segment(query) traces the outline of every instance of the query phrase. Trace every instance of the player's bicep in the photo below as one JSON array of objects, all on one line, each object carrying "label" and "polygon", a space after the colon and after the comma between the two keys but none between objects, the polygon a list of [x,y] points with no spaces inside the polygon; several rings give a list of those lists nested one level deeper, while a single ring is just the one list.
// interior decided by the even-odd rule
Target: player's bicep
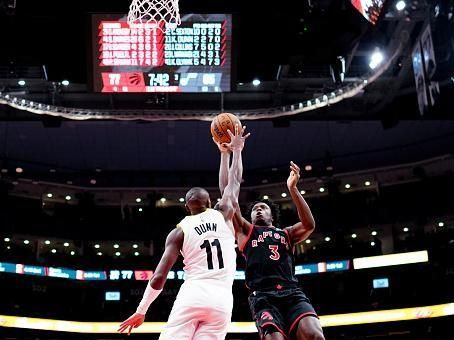
[{"label": "player's bicep", "polygon": [[155,274],[161,274],[166,276],[173,266],[177,260],[180,255],[180,251],[182,247],[184,236],[184,234],[181,228],[176,228],[169,234],[166,240],[165,249],[160,261],[156,269]]},{"label": "player's bicep", "polygon": [[314,229],[312,228],[306,228],[303,223],[299,222],[292,226],[285,228],[285,229],[288,234],[290,241],[292,244],[296,244],[301,242],[307,239],[312,233]]}]

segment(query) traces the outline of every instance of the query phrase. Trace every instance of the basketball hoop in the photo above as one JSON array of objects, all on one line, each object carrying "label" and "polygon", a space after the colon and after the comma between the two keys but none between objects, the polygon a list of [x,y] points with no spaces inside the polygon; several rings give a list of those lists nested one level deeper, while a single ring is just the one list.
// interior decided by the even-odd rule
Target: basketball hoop
[{"label": "basketball hoop", "polygon": [[181,22],[179,11],[178,0],[132,0],[127,18],[129,25],[142,24],[151,24],[164,31],[168,28],[175,29]]}]

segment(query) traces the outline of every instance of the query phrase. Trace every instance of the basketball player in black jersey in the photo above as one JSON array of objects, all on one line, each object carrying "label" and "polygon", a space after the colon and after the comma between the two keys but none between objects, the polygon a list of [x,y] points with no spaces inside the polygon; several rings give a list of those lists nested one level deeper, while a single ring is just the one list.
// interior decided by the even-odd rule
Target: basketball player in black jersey
[{"label": "basketball player in black jersey", "polygon": [[[273,218],[270,207],[265,202],[258,202],[253,205],[251,213],[251,223],[242,217],[238,208],[234,223],[238,245],[246,260],[246,284],[251,293],[249,297],[250,308],[261,338],[267,340],[295,339],[300,340],[324,340],[321,326],[316,313],[309,300],[300,288],[294,273],[294,264],[293,249],[294,245],[308,238],[315,228],[315,223],[310,209],[296,186],[300,177],[300,169],[295,163],[290,162],[290,174],[287,180],[287,187],[297,210],[300,221],[292,226],[282,229],[273,226]],[[217,144],[221,153],[220,176],[220,189],[222,193],[228,181],[229,151],[227,147]]]}]

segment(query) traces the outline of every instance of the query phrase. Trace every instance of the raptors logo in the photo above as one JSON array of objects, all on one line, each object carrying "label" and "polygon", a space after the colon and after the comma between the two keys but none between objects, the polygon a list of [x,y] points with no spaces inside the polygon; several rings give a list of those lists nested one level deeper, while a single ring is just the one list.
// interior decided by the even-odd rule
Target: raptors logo
[{"label": "raptors logo", "polygon": [[129,83],[132,85],[138,85],[142,83],[142,74],[138,73],[133,73],[129,74]]},{"label": "raptors logo", "polygon": [[268,312],[262,312],[261,317],[262,320],[273,320],[273,319],[272,315]]}]

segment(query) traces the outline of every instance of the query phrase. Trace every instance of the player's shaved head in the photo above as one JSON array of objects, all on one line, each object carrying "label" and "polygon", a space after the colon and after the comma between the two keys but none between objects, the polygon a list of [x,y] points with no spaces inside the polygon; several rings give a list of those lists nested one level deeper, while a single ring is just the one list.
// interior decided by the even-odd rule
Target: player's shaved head
[{"label": "player's shaved head", "polygon": [[186,206],[192,214],[196,214],[201,212],[206,209],[211,207],[211,203],[209,194],[204,188],[198,187],[192,187],[186,194],[185,200],[186,202]]}]

